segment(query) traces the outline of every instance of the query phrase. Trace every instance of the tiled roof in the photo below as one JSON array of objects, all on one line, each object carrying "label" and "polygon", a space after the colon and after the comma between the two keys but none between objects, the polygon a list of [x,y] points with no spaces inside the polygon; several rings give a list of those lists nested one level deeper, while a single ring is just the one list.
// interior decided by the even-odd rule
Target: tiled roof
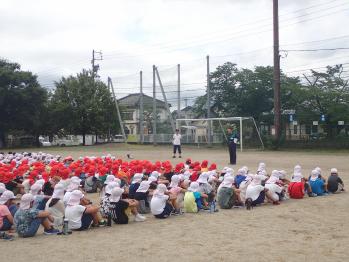
[{"label": "tiled roof", "polygon": [[[139,107],[140,103],[140,93],[135,93],[126,96],[122,98],[118,99],[118,101],[121,106],[130,107]],[[143,102],[144,106],[152,106],[153,104],[153,98],[147,95],[143,94]],[[164,101],[157,99],[156,98],[157,106],[157,107],[161,108],[165,108],[166,106]],[[169,104],[169,107],[171,107],[171,104]]]}]

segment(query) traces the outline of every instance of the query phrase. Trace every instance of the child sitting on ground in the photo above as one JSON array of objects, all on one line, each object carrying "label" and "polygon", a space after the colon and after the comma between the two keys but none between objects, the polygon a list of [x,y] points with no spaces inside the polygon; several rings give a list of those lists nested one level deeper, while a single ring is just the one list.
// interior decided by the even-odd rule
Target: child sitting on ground
[{"label": "child sitting on ground", "polygon": [[166,186],[163,184],[159,184],[153,194],[150,205],[151,209],[151,213],[157,218],[162,219],[168,218],[171,214],[174,208],[175,207],[171,204],[169,192],[167,190]]},{"label": "child sitting on ground", "polygon": [[344,191],[344,184],[342,180],[338,175],[338,172],[336,168],[332,168],[331,171],[331,173],[328,179],[327,184],[327,188],[330,193],[338,193]]},{"label": "child sitting on ground", "polygon": [[51,198],[47,201],[45,209],[46,211],[50,212],[50,213],[54,219],[53,223],[54,227],[54,228],[59,230],[62,229],[64,216],[65,212],[65,208],[64,204],[62,200],[64,195],[64,188],[62,184],[56,184]]},{"label": "child sitting on ground", "polygon": [[321,176],[319,176],[320,174],[318,170],[312,170],[310,180],[309,178],[309,183],[311,187],[312,192],[318,196],[320,196],[327,195],[326,190],[327,192],[327,185],[324,181]]},{"label": "child sitting on ground", "polygon": [[99,207],[90,205],[89,206],[85,206],[81,203],[85,195],[79,190],[74,190],[71,194],[69,199],[67,203],[67,206],[65,210],[65,218],[68,219],[68,228],[72,230],[83,231],[81,230],[86,230],[90,228],[92,221],[94,226],[99,226]]},{"label": "child sitting on ground", "polygon": [[[9,231],[11,230],[14,223],[13,218],[17,210],[17,206],[14,202],[15,197],[12,191],[5,190],[0,197],[0,231]],[[1,237],[6,240],[12,240],[13,236],[4,233]]]},{"label": "child sitting on ground", "polygon": [[184,208],[185,212],[190,213],[197,213],[201,208],[202,210],[202,198],[208,199],[207,198],[209,197],[205,194],[200,192],[200,187],[198,182],[191,182],[187,192],[185,193],[184,198]]},{"label": "child sitting on ground", "polygon": [[316,196],[312,191],[310,186],[309,185],[306,181],[301,172],[301,166],[297,164],[294,168],[294,173],[288,186],[288,191],[290,198],[297,199],[302,199],[304,196],[306,192],[310,198]]},{"label": "child sitting on ground", "polygon": [[48,211],[41,211],[33,207],[34,205],[34,197],[30,194],[24,194],[21,199],[20,206],[14,217],[14,222],[17,232],[20,237],[33,237],[37,232],[40,226],[43,225],[44,229],[44,234],[53,235],[59,233],[59,231],[53,228],[51,224],[54,220]]},{"label": "child sitting on ground", "polygon": [[116,187],[112,190],[110,197],[109,195],[109,202],[110,200],[109,207],[110,211],[112,220],[117,224],[128,224],[129,220],[129,218],[127,214],[127,209],[130,208],[133,215],[135,215],[135,221],[138,222],[142,222],[146,220],[146,218],[138,213],[137,209],[138,207],[138,201],[137,201],[133,199],[121,199],[121,197],[124,191],[122,188]]}]

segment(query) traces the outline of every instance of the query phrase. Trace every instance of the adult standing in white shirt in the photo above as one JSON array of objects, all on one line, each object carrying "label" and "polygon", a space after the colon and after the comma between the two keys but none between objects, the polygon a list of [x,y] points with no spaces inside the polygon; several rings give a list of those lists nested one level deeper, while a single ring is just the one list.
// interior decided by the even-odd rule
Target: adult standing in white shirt
[{"label": "adult standing in white shirt", "polygon": [[179,134],[179,129],[176,129],[176,131],[174,135],[173,136],[173,158],[176,158],[176,153],[178,149],[179,157],[180,159],[181,157],[181,134]]}]

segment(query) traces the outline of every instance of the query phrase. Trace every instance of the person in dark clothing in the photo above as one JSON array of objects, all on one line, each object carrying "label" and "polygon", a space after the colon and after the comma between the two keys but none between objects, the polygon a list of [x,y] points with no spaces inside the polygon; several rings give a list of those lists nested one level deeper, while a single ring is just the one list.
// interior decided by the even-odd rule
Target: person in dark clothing
[{"label": "person in dark clothing", "polygon": [[229,150],[230,160],[230,164],[235,165],[236,165],[236,150],[237,144],[239,140],[239,137],[235,126],[234,126],[227,128],[227,139]]},{"label": "person in dark clothing", "polygon": [[328,179],[327,184],[327,190],[331,193],[335,193],[339,192],[344,191],[344,184],[342,180],[338,175],[338,172],[336,168],[332,168],[331,170],[331,174]]}]

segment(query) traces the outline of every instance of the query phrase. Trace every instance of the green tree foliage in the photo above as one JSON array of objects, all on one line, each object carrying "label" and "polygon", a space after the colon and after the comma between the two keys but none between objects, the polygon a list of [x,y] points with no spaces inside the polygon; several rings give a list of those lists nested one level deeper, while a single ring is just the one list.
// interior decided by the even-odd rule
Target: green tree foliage
[{"label": "green tree foliage", "polygon": [[[349,88],[348,81],[342,77],[343,68],[340,64],[332,67],[328,65],[326,73],[322,73],[312,70],[310,76],[296,77],[289,77],[281,73],[281,98],[282,110],[288,109],[292,109],[296,110],[296,120],[301,124],[310,124],[315,120],[319,120],[321,115],[325,115],[326,119],[324,126],[329,137],[333,136],[333,130],[341,131],[337,126],[337,122],[342,121],[349,122]],[[228,116],[251,116],[255,118],[258,123],[273,124],[273,67],[257,67],[253,70],[247,69],[240,69],[233,63],[228,62],[219,67],[210,75],[212,100],[210,106],[213,113],[221,117]],[[205,116],[207,108],[206,101],[206,95],[197,98],[194,107],[195,112],[201,116]]]},{"label": "green tree foliage", "polygon": [[[259,122],[266,119],[265,115],[270,115],[273,110],[273,68],[258,66],[254,70],[246,69],[238,69],[235,64],[228,62],[218,67],[210,76],[212,101],[210,105],[212,112],[216,115],[221,117],[236,116],[252,116]],[[300,84],[298,78],[292,78],[282,75],[282,100],[289,101],[283,105],[286,109],[294,106],[296,102],[289,100],[292,90],[297,90]],[[207,108],[205,95],[197,99],[193,109],[199,114],[203,114]],[[270,117],[266,120],[271,121]]]},{"label": "green tree foliage", "polygon": [[66,133],[83,135],[83,144],[85,144],[85,134],[105,134],[109,132],[109,130],[115,130],[117,124],[116,119],[117,119],[114,104],[107,86],[102,82],[98,80],[94,81],[89,71],[84,70],[76,76],[71,76],[67,78],[63,78],[58,82],[56,82],[56,90],[52,96],[50,109],[51,108],[53,117],[60,127],[64,129]]},{"label": "green tree foliage", "polygon": [[325,115],[325,121],[324,126],[326,129],[328,137],[332,137],[335,133],[333,131],[337,129],[337,125],[338,121],[342,121],[349,122],[349,81],[342,78],[343,70],[342,65],[337,65],[332,67],[328,65],[326,73],[321,73],[311,69],[311,75],[309,76],[304,75],[305,81],[303,89],[304,90],[303,101],[304,109],[314,115],[319,119],[321,115]]},{"label": "green tree foliage", "polygon": [[37,81],[37,77],[30,72],[22,71],[19,64],[0,59],[0,147],[6,145],[6,137],[9,132],[14,130],[35,136],[38,144],[38,138],[41,133],[45,131],[45,126],[42,120],[47,109],[47,90],[41,87]]}]

